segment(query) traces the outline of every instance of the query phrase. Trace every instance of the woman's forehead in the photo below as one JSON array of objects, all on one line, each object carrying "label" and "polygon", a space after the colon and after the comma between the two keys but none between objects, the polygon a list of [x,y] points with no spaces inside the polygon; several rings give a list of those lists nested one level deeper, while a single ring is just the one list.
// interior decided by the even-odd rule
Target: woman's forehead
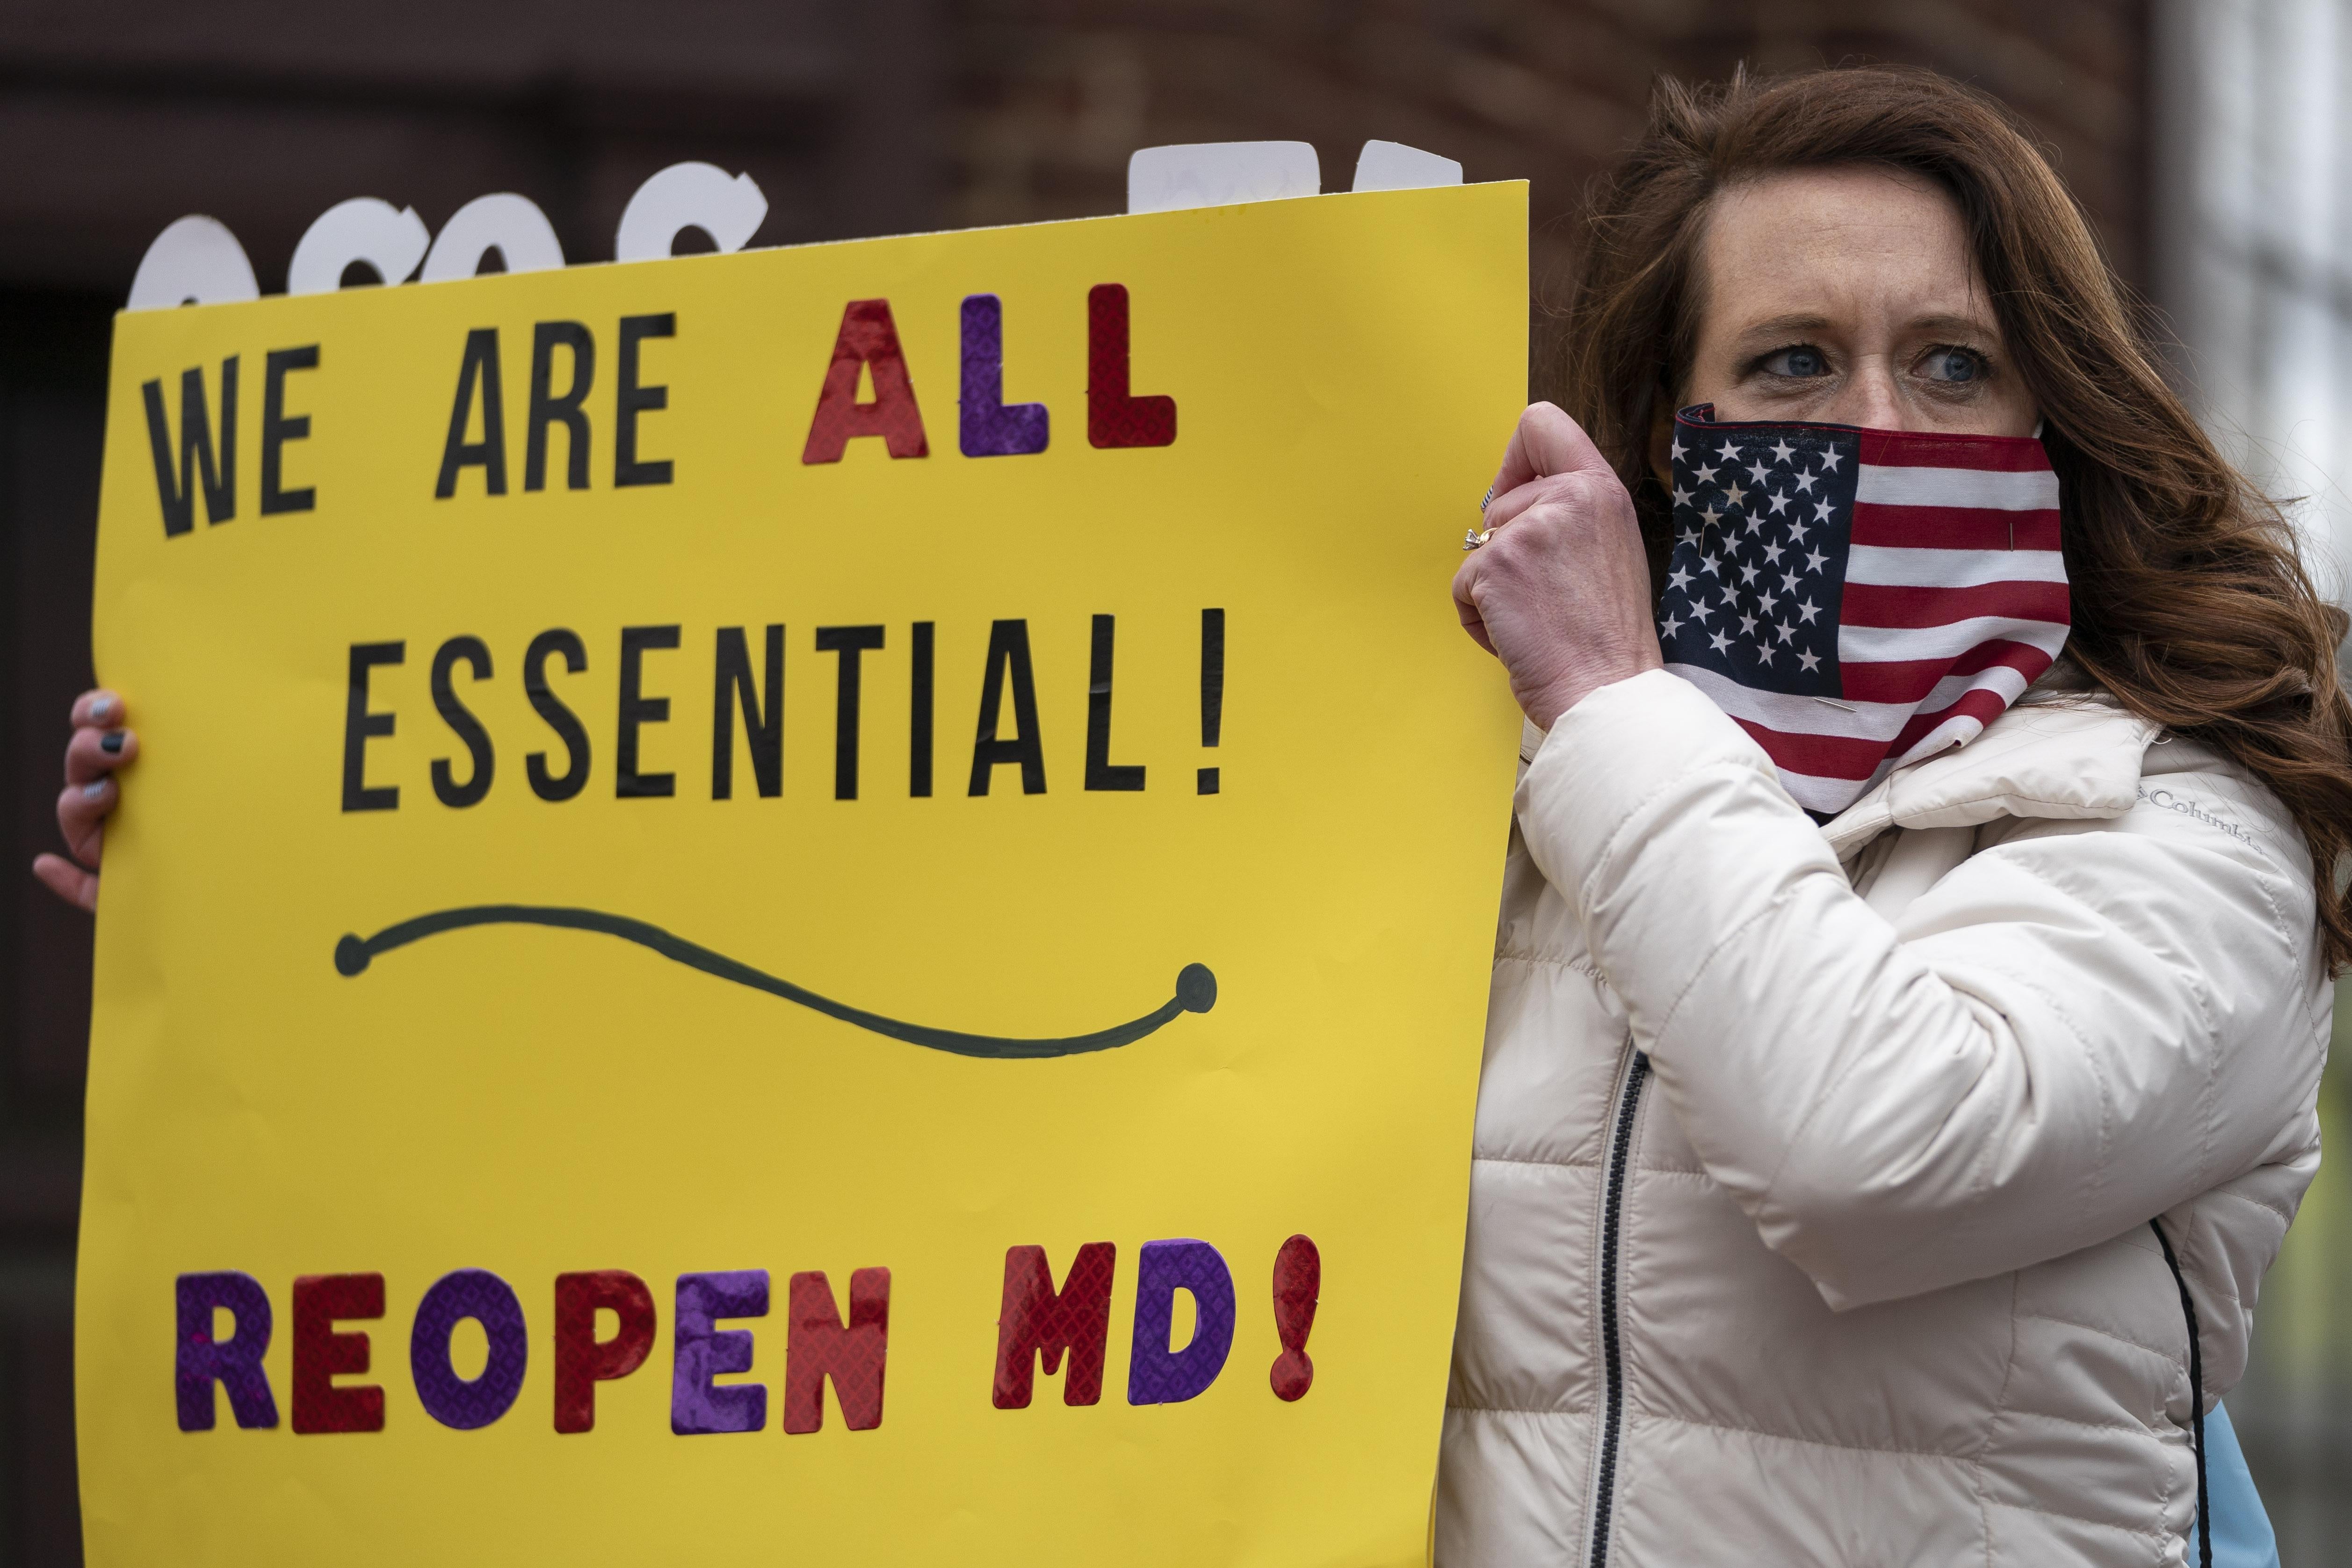
[{"label": "woman's forehead", "polygon": [[1937,319],[1993,328],[1958,204],[1943,188],[1920,176],[1885,167],[1847,166],[1778,172],[1741,183],[1719,193],[1711,204],[1702,247],[1706,331],[1741,333],[1770,326],[1914,325]]}]

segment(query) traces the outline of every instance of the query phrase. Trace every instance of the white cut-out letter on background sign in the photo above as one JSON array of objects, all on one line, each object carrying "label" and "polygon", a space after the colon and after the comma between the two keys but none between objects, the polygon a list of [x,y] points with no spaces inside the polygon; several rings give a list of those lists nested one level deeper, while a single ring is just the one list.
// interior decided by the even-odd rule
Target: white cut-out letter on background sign
[{"label": "white cut-out letter on background sign", "polygon": [[430,234],[413,208],[396,209],[376,197],[358,197],[338,203],[315,220],[299,242],[289,267],[288,292],[294,295],[331,292],[341,287],[343,273],[353,261],[369,264],[386,286],[404,281],[416,268],[427,250]]},{"label": "white cut-out letter on background sign", "polygon": [[541,209],[528,198],[516,193],[501,193],[478,196],[459,208],[444,225],[425,256],[420,276],[421,282],[446,281],[476,276],[488,254],[496,249],[508,274],[561,268],[565,263],[561,243]]},{"label": "white cut-out letter on background sign", "polygon": [[707,162],[690,162],[671,165],[646,180],[633,195],[621,218],[615,239],[615,260],[625,262],[667,257],[678,233],[689,226],[703,228],[722,253],[740,250],[750,240],[769,210],[763,193],[748,173],[731,175]]},{"label": "white cut-out letter on background sign", "polygon": [[171,308],[184,304],[225,303],[257,298],[259,293],[255,273],[241,245],[226,226],[212,217],[193,214],[172,222],[152,241],[133,277],[127,309]]},{"label": "white cut-out letter on background sign", "polygon": [[1319,161],[1313,145],[1301,141],[1272,141],[1167,145],[1139,150],[1129,159],[1127,208],[1131,214],[1317,195],[1320,190]]},{"label": "white cut-out letter on background sign", "polygon": [[1351,189],[1358,192],[1413,189],[1463,184],[1465,169],[1459,162],[1394,141],[1368,140],[1360,152]]}]

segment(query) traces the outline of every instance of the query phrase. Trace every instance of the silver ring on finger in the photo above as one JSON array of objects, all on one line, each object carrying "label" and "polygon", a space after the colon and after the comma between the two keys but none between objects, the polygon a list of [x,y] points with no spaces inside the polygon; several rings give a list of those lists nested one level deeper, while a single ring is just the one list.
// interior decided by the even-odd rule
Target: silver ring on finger
[{"label": "silver ring on finger", "polygon": [[[1490,541],[1495,529],[1491,528],[1466,530],[1463,548],[1465,552],[1474,551]],[[1491,485],[1478,504],[1482,516],[1494,500],[1496,492]]]}]

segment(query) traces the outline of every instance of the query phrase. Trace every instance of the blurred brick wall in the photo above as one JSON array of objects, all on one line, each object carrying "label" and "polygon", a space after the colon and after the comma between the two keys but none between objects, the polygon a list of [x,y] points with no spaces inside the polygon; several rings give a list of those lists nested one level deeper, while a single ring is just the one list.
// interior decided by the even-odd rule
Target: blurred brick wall
[{"label": "blurred brick wall", "polygon": [[87,0],[78,6],[0,7],[0,122],[16,154],[0,167],[0,285],[120,290],[147,238],[183,210],[211,210],[241,235],[270,289],[304,224],[337,198],[366,192],[416,204],[429,224],[483,189],[519,188],[546,205],[575,257],[601,259],[625,193],[662,162],[691,155],[753,170],[775,206],[756,244],[1118,212],[1129,152],[1167,141],[1293,137],[1318,147],[1328,188],[1345,188],[1366,137],[1395,139],[1462,159],[1472,179],[1531,178],[1538,277],[1557,277],[1579,188],[1635,134],[1654,77],[1722,78],[1742,60],[1767,72],[1864,59],[1931,65],[1989,89],[2018,108],[2047,140],[2128,278],[2145,275],[2148,0],[513,0],[492,8],[421,0],[396,19],[353,0],[236,0],[234,16],[144,0]]},{"label": "blurred brick wall", "polygon": [[352,0],[79,0],[0,7],[0,287],[91,290],[121,298],[146,244],[173,217],[198,211],[224,220],[245,246],[267,293],[282,288],[287,260],[308,225],[335,201],[366,193],[414,207],[431,227],[476,194],[518,190],[542,205],[572,261],[607,260],[622,207],[642,180],[672,162],[696,158],[752,173],[771,202],[757,244],[796,243],[923,228],[938,211],[937,47],[947,32],[936,0],[413,0],[394,7]]},{"label": "blurred brick wall", "polygon": [[1571,220],[1584,185],[1638,134],[1650,85],[1659,75],[1720,79],[1741,62],[1768,72],[1864,61],[1929,65],[1994,93],[2022,113],[2047,143],[2126,277],[2137,284],[2147,275],[2147,6],[2142,0],[961,0],[950,9],[951,164],[949,225],[1002,224],[1121,211],[1127,154],[1143,144],[1244,139],[1301,139],[1318,147],[1327,189],[1346,189],[1365,139],[1396,140],[1461,160],[1469,180],[1529,178],[1538,300],[1558,295],[1570,259]]}]

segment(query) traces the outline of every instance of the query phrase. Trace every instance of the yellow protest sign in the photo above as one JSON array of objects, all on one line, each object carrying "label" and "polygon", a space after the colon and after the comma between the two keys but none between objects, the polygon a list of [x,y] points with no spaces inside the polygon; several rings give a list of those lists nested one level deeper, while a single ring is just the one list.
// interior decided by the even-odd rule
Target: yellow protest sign
[{"label": "yellow protest sign", "polygon": [[1421,1559],[1457,1287],[1473,1103],[1517,722],[1500,679],[1454,623],[1444,584],[1522,393],[1525,187],[1360,194],[125,314],[115,344],[97,588],[98,670],[128,698],[143,749],[109,838],[99,946],[77,1338],[84,1509],[92,1563],[677,1561],[806,1554],[886,1563],[1394,1563]]}]

